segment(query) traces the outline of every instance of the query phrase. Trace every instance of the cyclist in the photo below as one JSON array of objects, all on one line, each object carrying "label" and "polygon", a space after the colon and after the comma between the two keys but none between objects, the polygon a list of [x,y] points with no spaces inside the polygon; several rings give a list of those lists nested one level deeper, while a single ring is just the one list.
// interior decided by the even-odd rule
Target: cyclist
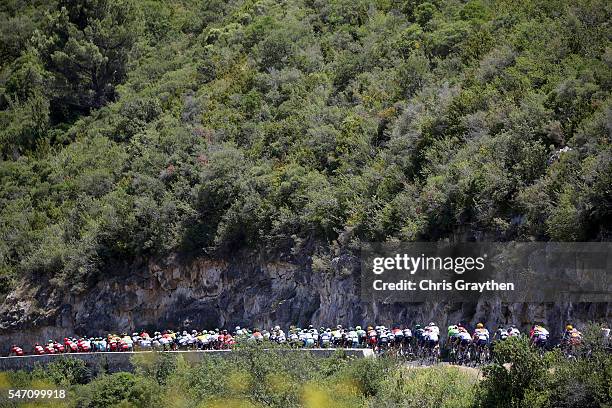
[{"label": "cyclist", "polygon": [[425,345],[429,348],[433,348],[437,346],[439,341],[439,331],[440,333],[438,326],[434,322],[430,322],[425,328],[423,332],[423,340],[425,341]]},{"label": "cyclist", "polygon": [[520,331],[514,326],[516,325],[512,325],[508,328],[507,332],[509,337],[516,337],[520,336]]},{"label": "cyclist", "polygon": [[607,345],[609,340],[610,336],[611,329],[605,324],[603,324],[601,328],[601,334],[603,338],[605,344]]},{"label": "cyclist", "polygon": [[489,331],[485,328],[483,323],[477,323],[476,328],[474,332],[472,337],[475,348],[478,354],[485,352],[487,345],[488,347],[490,335]]},{"label": "cyclist", "polygon": [[319,339],[320,343],[319,346],[322,348],[326,348],[330,347],[332,338],[331,330],[332,329],[328,328],[323,330],[321,334]]},{"label": "cyclist", "polygon": [[45,354],[45,350],[40,344],[36,343],[34,344],[33,350],[34,354],[38,355],[42,355]]},{"label": "cyclist", "polygon": [[47,354],[55,354],[56,352],[53,340],[49,339],[48,343],[44,348],[44,353]]},{"label": "cyclist", "polygon": [[347,333],[347,342],[349,347],[353,348],[357,348],[359,345],[359,337],[356,331],[353,327],[350,327]]},{"label": "cyclist", "polygon": [[389,343],[390,341],[389,336],[386,330],[381,329],[380,332],[378,339],[378,349],[380,350],[384,350],[388,349]]},{"label": "cyclist", "polygon": [[312,332],[309,330],[304,329],[302,333],[303,333],[303,343],[306,348],[310,348],[314,347],[315,343],[315,340]]},{"label": "cyclist", "polygon": [[472,338],[467,330],[462,325],[458,325],[458,332],[456,336],[456,340],[454,345],[456,348],[456,360],[461,363],[466,359],[468,355],[468,351],[472,340]]},{"label": "cyclist", "polygon": [[473,340],[476,345],[481,346],[488,344],[490,335],[488,330],[484,327],[483,323],[477,323],[476,328],[473,334]]},{"label": "cyclist", "polygon": [[342,336],[343,334],[341,325],[337,325],[335,329],[331,332],[332,334],[332,343],[334,347],[340,347],[342,342]]},{"label": "cyclist", "polygon": [[367,335],[366,331],[361,328],[363,327],[359,326],[356,326],[356,331],[358,338],[359,344],[361,347],[365,346]]},{"label": "cyclist", "polygon": [[65,346],[55,341],[54,342],[53,344],[56,351],[56,352],[60,353],[64,353],[66,350],[65,351]]},{"label": "cyclist", "polygon": [[403,330],[398,326],[400,325],[394,325],[393,324],[392,329],[390,334],[392,335],[393,341],[392,345],[395,347],[400,348],[403,343],[403,338],[404,338],[403,334]]},{"label": "cyclist", "polygon": [[568,324],[562,336],[561,344],[566,347],[571,348],[577,346],[581,343],[582,337],[582,333],[570,324]]},{"label": "cyclist", "polygon": [[368,347],[370,347],[375,350],[378,340],[378,336],[377,332],[372,326],[368,326],[367,334],[368,336]]},{"label": "cyclist", "polygon": [[24,354],[23,349],[19,347],[16,345],[12,345],[11,349],[10,350],[9,356],[13,355],[16,356],[23,356]]},{"label": "cyclist", "polygon": [[456,344],[459,337],[458,335],[459,333],[459,326],[457,325],[450,325],[447,330],[448,340],[450,345],[452,346]]},{"label": "cyclist", "polygon": [[416,342],[416,344],[417,348],[421,348],[423,345],[423,336],[424,330],[418,323],[414,328],[414,335]]},{"label": "cyclist", "polygon": [[64,343],[65,351],[70,352],[78,352],[78,347],[75,341],[67,337],[65,338],[64,339]]},{"label": "cyclist", "polygon": [[530,340],[533,345],[539,348],[545,348],[548,341],[549,331],[541,325],[536,324],[532,328],[530,332]]},{"label": "cyclist", "polygon": [[404,342],[403,347],[407,349],[411,352],[412,350],[412,343],[413,335],[411,329],[406,326],[407,327],[403,329],[403,340]]}]

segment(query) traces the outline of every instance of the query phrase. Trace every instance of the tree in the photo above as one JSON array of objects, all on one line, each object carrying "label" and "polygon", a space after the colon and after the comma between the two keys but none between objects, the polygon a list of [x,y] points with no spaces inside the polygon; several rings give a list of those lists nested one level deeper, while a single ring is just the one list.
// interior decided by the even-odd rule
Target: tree
[{"label": "tree", "polygon": [[45,60],[46,69],[52,73],[52,118],[56,121],[70,120],[78,114],[86,114],[92,109],[97,109],[116,98],[115,86],[126,79],[129,53],[138,38],[141,24],[137,10],[131,0],[112,1],[108,0],[61,0],[58,4],[58,8],[51,21],[48,34],[37,41]]}]

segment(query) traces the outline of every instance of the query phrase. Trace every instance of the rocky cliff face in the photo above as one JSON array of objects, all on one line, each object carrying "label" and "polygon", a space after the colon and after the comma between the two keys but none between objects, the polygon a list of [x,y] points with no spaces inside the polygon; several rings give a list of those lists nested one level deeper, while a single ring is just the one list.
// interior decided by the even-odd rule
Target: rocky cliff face
[{"label": "rocky cliff face", "polygon": [[201,329],[206,328],[244,326],[269,327],[276,324],[352,325],[374,323],[389,325],[394,323],[411,324],[434,321],[441,325],[464,321],[471,324],[485,320],[490,327],[513,323],[525,328],[534,321],[544,322],[555,334],[568,319],[577,322],[608,319],[612,313],[608,304],[505,304],[485,302],[474,304],[415,303],[405,304],[364,303],[360,301],[359,271],[350,261],[341,257],[334,259],[332,271],[325,273],[313,272],[309,261],[297,264],[279,262],[267,263],[241,257],[234,262],[197,259],[186,262],[171,257],[162,263],[152,262],[145,266],[104,278],[80,295],[71,295],[54,288],[42,281],[31,281],[12,292],[0,306],[0,352],[5,353],[13,342],[29,347],[32,342],[75,334],[102,335],[108,332],[131,331],[146,328]]}]

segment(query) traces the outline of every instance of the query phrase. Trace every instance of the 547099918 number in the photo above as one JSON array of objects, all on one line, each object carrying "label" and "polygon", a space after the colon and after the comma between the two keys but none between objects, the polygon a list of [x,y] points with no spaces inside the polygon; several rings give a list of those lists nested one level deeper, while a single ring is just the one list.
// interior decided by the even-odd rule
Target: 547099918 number
[{"label": "547099918 number", "polygon": [[64,399],[66,396],[66,390],[62,389],[16,389],[18,390],[8,389],[8,399],[40,399],[44,398],[49,399]]}]

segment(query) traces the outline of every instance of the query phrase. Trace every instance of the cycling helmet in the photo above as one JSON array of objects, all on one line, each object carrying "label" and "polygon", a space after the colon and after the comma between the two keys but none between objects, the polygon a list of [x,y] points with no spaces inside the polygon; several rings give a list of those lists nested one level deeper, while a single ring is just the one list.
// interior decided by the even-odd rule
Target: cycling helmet
[{"label": "cycling helmet", "polygon": [[435,323],[433,322],[431,322],[427,325],[430,326],[435,326]]},{"label": "cycling helmet", "polygon": [[479,328],[479,329],[484,327],[485,326],[481,323],[477,323],[476,327]]},{"label": "cycling helmet", "polygon": [[361,330],[362,329],[361,326],[356,326],[355,330],[356,329],[357,330]]},{"label": "cycling helmet", "polygon": [[567,329],[568,331],[573,329],[573,326],[570,324],[569,323],[566,327],[566,331]]},{"label": "cycling helmet", "polygon": [[419,329],[422,327],[418,324],[416,324],[415,327],[415,329]]}]

